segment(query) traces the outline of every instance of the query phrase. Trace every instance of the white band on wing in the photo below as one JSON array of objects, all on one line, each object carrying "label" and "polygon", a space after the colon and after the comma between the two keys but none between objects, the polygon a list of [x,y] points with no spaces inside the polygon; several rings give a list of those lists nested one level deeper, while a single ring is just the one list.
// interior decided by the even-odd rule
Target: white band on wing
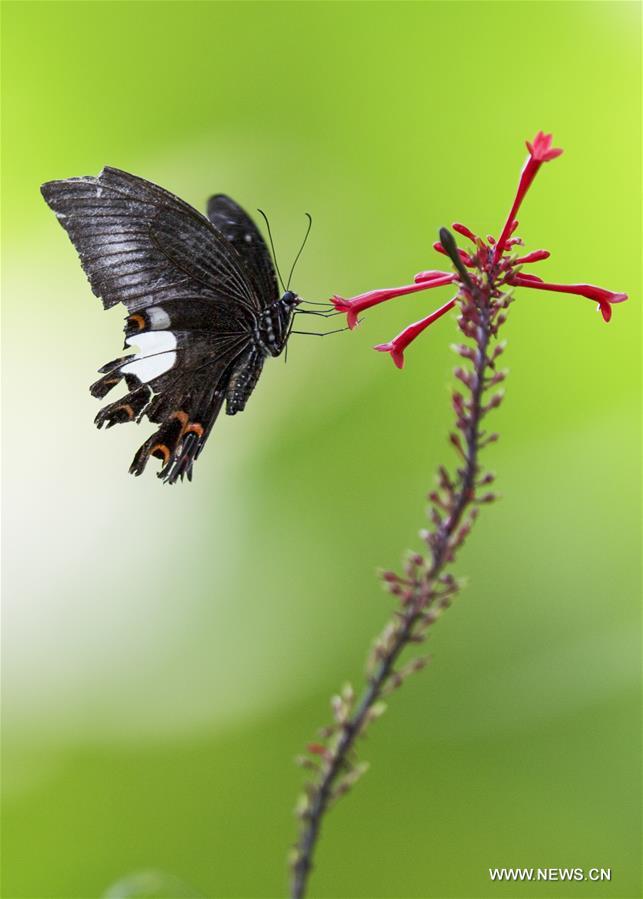
[{"label": "white band on wing", "polygon": [[138,377],[141,382],[146,383],[159,376],[173,367],[176,360],[177,339],[171,331],[148,331],[126,339],[127,345],[139,347],[140,352],[135,355],[131,361],[121,367],[121,372],[125,374],[129,373]]}]

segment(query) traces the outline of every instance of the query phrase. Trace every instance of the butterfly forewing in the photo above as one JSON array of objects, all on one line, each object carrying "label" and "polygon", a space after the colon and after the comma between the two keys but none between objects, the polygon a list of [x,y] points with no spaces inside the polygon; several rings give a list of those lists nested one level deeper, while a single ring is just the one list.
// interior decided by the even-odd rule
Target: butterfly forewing
[{"label": "butterfly forewing", "polygon": [[102,367],[103,376],[91,386],[92,394],[101,398],[122,381],[129,392],[100,411],[95,421],[99,426],[140,420],[144,415],[160,427],[138,450],[130,470],[140,475],[151,455],[163,460],[160,476],[171,483],[190,473],[225,401],[230,415],[242,410],[261,372],[264,356],[256,342],[258,315],[278,299],[277,283],[268,250],[254,223],[232,200],[219,194],[208,202],[209,219],[172,194],[144,179],[107,167],[97,176],[47,182],[40,190],[73,242],[92,288],[106,308],[122,302],[128,309],[125,327],[126,345],[135,351]]},{"label": "butterfly forewing", "polygon": [[[70,236],[94,291],[107,307],[123,301],[133,311],[169,298],[201,296],[234,296],[235,288],[241,291],[243,300],[251,288],[234,253],[230,253],[222,236],[206,218],[174,195],[138,177],[107,167],[96,177],[75,178],[45,183],[41,188],[44,198]],[[164,237],[169,230],[172,239]]]}]

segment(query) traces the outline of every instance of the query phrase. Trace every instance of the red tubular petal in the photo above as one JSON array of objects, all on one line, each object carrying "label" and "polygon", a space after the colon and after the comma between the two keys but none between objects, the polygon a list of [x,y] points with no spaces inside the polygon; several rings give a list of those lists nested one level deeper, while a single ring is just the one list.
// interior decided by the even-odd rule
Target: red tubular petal
[{"label": "red tubular petal", "polygon": [[553,134],[545,134],[541,131],[539,131],[532,142],[527,141],[526,145],[532,157],[538,161],[543,162],[556,158],[562,154],[563,150],[559,148],[551,148]]},{"label": "red tubular petal", "polygon": [[[442,283],[450,283],[458,277],[455,274],[436,270],[427,270],[417,273],[414,277],[414,282],[421,282],[432,281],[440,279]],[[439,285],[427,285],[427,289],[430,286],[441,286]]]},{"label": "red tubular petal", "polygon": [[536,160],[530,155],[524,165],[520,178],[515,198],[506,220],[500,236],[494,250],[494,260],[498,260],[505,248],[506,242],[517,226],[515,219],[516,214],[524,198],[542,163]]},{"label": "red tubular petal", "polygon": [[515,227],[514,221],[519,208],[530,186],[539,170],[541,165],[561,155],[563,149],[551,148],[552,135],[539,131],[532,142],[527,141],[526,144],[530,154],[522,170],[516,196],[494,251],[494,261],[498,260],[505,248],[506,242]]},{"label": "red tubular petal", "polygon": [[336,310],[347,314],[347,325],[352,330],[356,326],[360,312],[393,298],[421,291],[451,283],[456,279],[456,275],[451,273],[439,273],[440,277],[427,280],[422,279],[412,284],[394,288],[380,289],[367,292],[348,299],[337,296],[332,297],[331,300]]},{"label": "red tubular petal", "polygon": [[404,363],[403,352],[428,326],[441,317],[447,312],[452,309],[456,302],[456,296],[434,312],[422,319],[409,325],[392,340],[387,343],[378,345],[374,347],[377,351],[390,353],[395,364],[398,368],[402,368]]},{"label": "red tubular petal", "polygon": [[545,134],[540,130],[534,139],[532,143],[525,141],[527,148],[532,156],[539,162],[549,162],[550,159],[556,159],[563,151],[558,148],[551,145],[553,135],[549,134]]},{"label": "red tubular petal", "polygon": [[347,313],[347,324],[349,329],[353,330],[357,324],[357,316],[358,312],[352,306],[352,301],[343,298],[336,295],[331,297],[331,301],[336,311]]},{"label": "red tubular petal", "polygon": [[343,298],[338,295],[334,295],[329,301],[335,306],[336,311],[344,312],[350,310],[350,301]]},{"label": "red tubular petal", "polygon": [[468,228],[464,225],[460,223],[453,223],[452,226],[453,230],[462,235],[466,237],[474,243],[476,242],[476,235]]},{"label": "red tubular petal", "polygon": [[612,312],[611,305],[617,303],[623,302],[628,299],[628,294],[615,292],[591,284],[581,283],[568,285],[545,282],[536,277],[520,273],[513,276],[510,283],[516,286],[573,294],[582,296],[599,303],[599,307],[605,321],[610,321]]},{"label": "red tubular petal", "polygon": [[[473,267],[473,262],[470,256],[462,249],[458,248],[458,252],[462,260],[467,267]],[[443,255],[448,256],[448,254],[442,245],[439,241],[433,243],[433,249],[442,254]]]},{"label": "red tubular petal", "polygon": [[348,309],[346,315],[347,313],[347,325],[351,331],[357,326],[358,322],[358,313],[352,309]]},{"label": "red tubular petal", "polygon": [[518,273],[511,278],[511,283],[515,284],[519,283],[524,285],[522,286],[530,286],[523,282],[533,282],[534,285],[544,283],[543,279],[535,275],[526,273]]},{"label": "red tubular petal", "polygon": [[549,251],[540,249],[533,251],[521,257],[516,258],[512,264],[517,265],[535,262],[547,259],[551,255]]},{"label": "red tubular petal", "polygon": [[373,348],[378,351],[390,353],[392,360],[398,369],[402,369],[404,364],[403,351],[396,348],[393,341],[387,343],[374,346]]}]

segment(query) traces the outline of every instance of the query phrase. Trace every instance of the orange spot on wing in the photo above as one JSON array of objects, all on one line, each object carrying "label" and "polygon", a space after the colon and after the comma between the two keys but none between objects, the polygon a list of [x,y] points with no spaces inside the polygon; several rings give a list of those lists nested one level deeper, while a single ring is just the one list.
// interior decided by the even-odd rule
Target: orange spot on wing
[{"label": "orange spot on wing", "polygon": [[196,433],[199,437],[203,435],[204,431],[203,426],[199,423],[189,421],[189,416],[184,411],[177,411],[172,414],[171,418],[176,419],[181,423],[182,427],[181,436],[190,433]]},{"label": "orange spot on wing", "polygon": [[171,454],[169,448],[164,444],[158,443],[153,446],[150,451],[150,455],[163,459],[164,464],[167,464],[170,458]]},{"label": "orange spot on wing", "polygon": [[134,418],[134,411],[131,405],[129,404],[122,404],[117,407],[117,409],[122,409],[127,412],[128,416],[130,420]]},{"label": "orange spot on wing", "polygon": [[128,320],[129,322],[137,325],[139,330],[142,330],[145,326],[145,321],[144,317],[138,314],[128,316]]}]

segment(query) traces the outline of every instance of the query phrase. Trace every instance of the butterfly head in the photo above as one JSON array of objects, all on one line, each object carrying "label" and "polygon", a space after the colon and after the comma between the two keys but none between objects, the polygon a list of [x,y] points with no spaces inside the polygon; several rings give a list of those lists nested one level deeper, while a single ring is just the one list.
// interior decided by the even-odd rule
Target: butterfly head
[{"label": "butterfly head", "polygon": [[295,308],[301,301],[301,298],[293,292],[287,289],[281,298],[280,302],[286,309],[291,310]]}]

